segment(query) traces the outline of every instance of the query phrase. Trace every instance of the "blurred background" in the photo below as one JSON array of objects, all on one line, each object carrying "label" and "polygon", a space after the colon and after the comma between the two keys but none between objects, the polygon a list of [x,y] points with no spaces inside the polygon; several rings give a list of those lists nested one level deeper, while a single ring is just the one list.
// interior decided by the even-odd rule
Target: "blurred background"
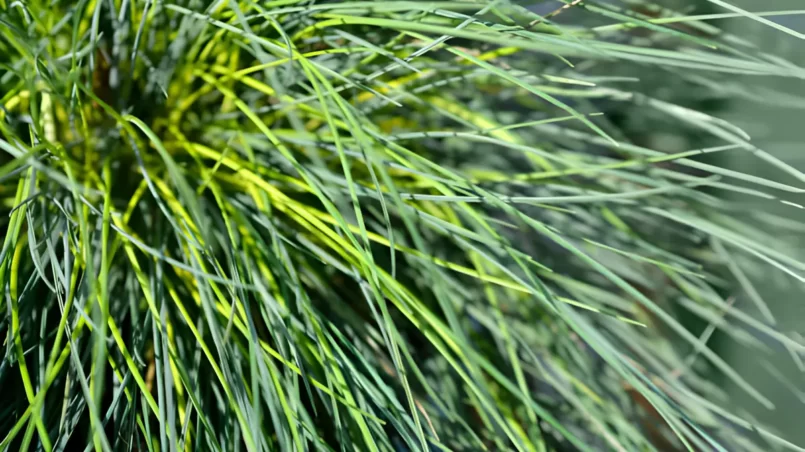
[{"label": "blurred background", "polygon": [[[755,79],[752,83],[758,90],[753,94],[764,95],[763,88],[784,94],[779,100],[768,103],[734,99],[722,105],[713,113],[737,125],[749,133],[756,145],[801,171],[805,170],[805,109],[805,81],[779,77],[774,79],[766,78]],[[780,349],[768,362],[783,374],[776,377],[768,364],[745,359],[747,354],[733,342],[722,340],[719,344],[726,358],[757,387],[762,388],[778,408],[771,413],[759,407],[755,410],[757,417],[778,428],[798,445],[805,444],[805,404],[805,375],[786,351]],[[775,273],[755,284],[773,311],[782,331],[802,334],[805,329],[805,298],[799,283]],[[805,66],[805,41],[748,19],[719,20],[720,25],[731,33],[755,43],[761,48],[800,67]],[[777,16],[768,18],[795,31],[805,32],[805,3],[801,0],[730,0],[734,5],[750,11],[799,10],[800,15]],[[760,175],[767,175],[770,169],[747,154],[731,153],[728,164],[745,172]],[[792,253],[802,256],[805,243],[805,232],[800,239],[790,243]],[[805,213],[779,206],[789,216],[805,225]],[[702,10],[721,12],[718,7],[702,5]],[[739,391],[732,391],[735,397],[743,398]],[[799,196],[794,202],[803,203],[803,197]],[[777,208],[765,204],[762,208]],[[756,204],[747,208],[761,208]]]},{"label": "blurred background", "polygon": [[[640,76],[639,86],[635,90],[670,103],[687,107],[726,120],[748,132],[754,145],[801,171],[805,171],[805,81],[786,77],[761,77],[727,74],[718,86],[704,86],[696,74],[670,69],[645,68],[638,74],[623,73],[624,76]],[[747,407],[748,413],[738,413],[771,426],[795,444],[805,445],[805,370],[801,358],[767,340],[769,351],[765,356],[743,346],[722,332],[717,331],[707,343],[775,404],[776,409],[771,411],[754,402],[719,374],[711,378],[729,391],[735,406]],[[659,116],[655,117],[627,108],[619,111],[617,105],[614,111],[607,111],[607,118],[635,144],[671,153],[723,144],[711,135]],[[805,67],[805,40],[745,17],[717,19],[707,21],[731,35],[726,40],[750,42],[770,58],[778,57],[800,67]],[[779,330],[795,337],[805,334],[805,299],[801,283],[779,272],[767,271],[762,279],[750,282],[773,312]],[[805,34],[805,0],[727,0],[734,6],[752,12],[786,11],[790,14],[768,16],[768,20]],[[801,259],[805,256],[805,210],[750,196],[732,195],[747,208],[774,212],[803,226],[799,238],[789,238],[790,254]],[[780,180],[781,172],[747,151],[719,153],[712,162],[742,172],[800,186],[804,184],[796,179]],[[657,3],[688,15],[730,13],[728,9],[708,0],[664,0]],[[733,293],[724,296],[734,298],[735,306],[761,320],[760,314],[739,286]],[[563,6],[563,1],[532,2],[531,8],[540,15],[548,14]],[[568,10],[555,18],[557,23],[571,24],[585,17],[582,12]],[[708,326],[690,314],[687,326],[698,335]],[[805,205],[805,196],[793,195],[787,200]],[[648,33],[645,39],[655,39]]]}]

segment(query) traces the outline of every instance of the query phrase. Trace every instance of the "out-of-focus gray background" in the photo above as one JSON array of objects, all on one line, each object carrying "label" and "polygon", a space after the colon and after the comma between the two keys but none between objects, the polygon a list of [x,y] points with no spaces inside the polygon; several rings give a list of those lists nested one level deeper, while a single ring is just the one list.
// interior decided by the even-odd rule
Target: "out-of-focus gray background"
[{"label": "out-of-focus gray background", "polygon": [[[739,372],[744,375],[777,404],[777,410],[771,413],[759,408],[755,415],[781,430],[788,439],[801,446],[805,443],[805,375],[798,370],[786,352],[769,358],[797,388],[801,392],[795,393],[769,374],[761,363],[757,362],[737,347],[725,342],[723,353]],[[805,172],[805,110],[786,108],[782,106],[764,106],[749,102],[731,101],[722,107],[723,111],[715,113],[741,127],[751,135],[756,145],[800,170]],[[729,32],[756,43],[760,47],[801,67],[805,67],[805,41],[747,19],[732,19],[718,22]],[[802,290],[774,275],[756,283],[775,314],[782,330],[805,332],[805,300],[802,296]],[[728,0],[733,4],[748,11],[805,10],[805,0]],[[805,81],[779,77],[758,79],[754,84],[771,88],[792,98],[805,99]],[[729,163],[745,172],[772,177],[767,166],[745,154],[734,153]],[[805,15],[776,16],[770,19],[791,29],[805,33]],[[800,256],[805,245],[805,234],[801,239],[790,244],[792,251]],[[801,215],[794,209],[785,209],[788,214],[805,225],[805,211]],[[744,398],[740,391],[733,391],[736,397]],[[718,6],[712,6],[713,12],[720,12]],[[796,201],[803,204],[801,195]]]},{"label": "out-of-focus gray background", "polygon": [[[786,101],[805,103],[805,81],[784,77],[741,77],[750,94],[763,96],[765,88],[782,94],[780,100],[766,104],[737,99],[713,102],[682,96],[679,102],[731,122],[747,131],[755,145],[805,173],[805,108],[793,108],[785,106]],[[776,405],[776,410],[770,411],[753,402],[744,391],[731,387],[727,380],[714,375],[729,391],[736,406],[747,406],[752,416],[777,430],[787,439],[800,446],[805,445],[805,373],[800,371],[791,356],[785,349],[770,343],[776,354],[762,357],[720,334],[709,344],[755,387]],[[768,275],[752,281],[776,317],[779,329],[787,333],[796,332],[805,335],[805,301],[802,285],[768,266]],[[729,33],[754,44],[765,53],[776,55],[800,67],[805,67],[805,40],[747,18],[733,18],[709,22]],[[723,154],[717,163],[747,173],[777,180],[786,175],[747,152],[740,151]],[[731,4],[751,12],[793,10],[805,11],[805,0],[725,0]],[[684,10],[689,14],[725,13],[730,11],[707,0],[666,0],[657,3]],[[768,209],[805,224],[805,212],[767,200],[741,197],[748,209]],[[682,141],[681,148],[692,149],[699,146],[696,136],[674,137],[658,131],[657,136],[648,139],[660,147],[668,147],[672,141]],[[805,14],[794,14],[786,16],[775,16],[768,19],[805,34]],[[799,240],[793,239],[790,244],[790,252],[802,261],[805,254],[805,233]],[[792,177],[781,181],[797,186],[805,185]],[[794,196],[787,199],[805,205],[805,196]],[[750,313],[747,303],[743,303],[740,307]]]},{"label": "out-of-focus gray background", "polygon": [[[805,105],[805,80],[780,77],[734,77],[734,81],[748,87],[748,94],[772,98],[763,93],[767,89],[779,92],[779,101],[761,103],[737,99],[713,99],[702,95],[702,91],[684,89],[681,73],[648,70],[635,75],[641,76],[641,89],[647,94],[727,120],[749,133],[755,145],[799,170],[805,172],[805,107],[793,108],[787,103]],[[769,411],[747,397],[745,392],[731,387],[727,380],[713,374],[713,378],[727,388],[736,405],[749,407],[749,415],[772,427],[795,444],[805,447],[805,373],[801,372],[788,351],[770,343],[776,353],[762,358],[719,333],[708,343],[755,387],[776,405],[776,410]],[[802,285],[768,266],[768,274],[752,282],[776,317],[779,329],[787,333],[796,332],[805,336],[805,292]],[[732,18],[709,21],[714,25],[743,40],[753,43],[765,53],[780,57],[800,67],[805,67],[805,40],[747,18]],[[625,113],[618,123],[631,129],[630,139],[638,140],[640,144],[668,152],[679,152],[713,145],[702,136],[683,129],[652,126],[642,114]],[[797,14],[768,17],[772,21],[805,34],[805,0],[723,0],[750,12],[798,10]],[[778,181],[784,176],[780,170],[743,151],[721,154],[716,164]],[[732,12],[708,0],[655,0],[658,4],[689,14],[711,14]],[[801,223],[805,231],[805,212],[767,200],[742,197],[747,209],[769,209]],[[801,261],[805,260],[805,232],[800,239],[792,239],[788,249]],[[547,14],[563,5],[558,0],[535,3],[531,8],[539,14]],[[576,16],[571,11],[556,21],[572,22]],[[805,184],[792,177],[781,181],[798,187]],[[805,196],[794,196],[788,200],[805,205]],[[743,310],[748,305],[739,300]]]}]

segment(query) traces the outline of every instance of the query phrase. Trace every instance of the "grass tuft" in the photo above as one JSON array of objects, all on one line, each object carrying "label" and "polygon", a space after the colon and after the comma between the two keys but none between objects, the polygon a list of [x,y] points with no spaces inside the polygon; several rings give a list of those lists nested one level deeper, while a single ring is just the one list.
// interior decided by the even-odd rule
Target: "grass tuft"
[{"label": "grass tuft", "polygon": [[[654,88],[658,78],[673,91],[803,106],[783,93],[751,94],[754,81],[763,77],[805,78],[805,70],[716,27],[711,20],[755,21],[795,38],[803,35],[774,21],[780,14],[801,15],[803,11],[750,12],[721,0],[713,14],[683,13],[642,1],[519,2],[510,0],[402,1],[0,0],[0,217],[4,234],[0,262],[3,293],[0,431],[0,450],[191,451],[434,450],[804,450],[749,412],[775,409],[767,387],[757,387],[707,342],[716,334],[759,356],[779,348],[799,363],[805,347],[800,336],[786,333],[756,283],[769,275],[801,288],[805,262],[785,244],[802,233],[802,224],[785,218],[805,189],[805,175],[760,147],[739,127]],[[647,128],[692,137],[693,149],[641,139]],[[725,163],[733,154],[748,154],[773,177],[740,172]],[[746,209],[742,200],[758,198],[768,209]],[[748,402],[731,398],[726,386],[736,387]]]}]

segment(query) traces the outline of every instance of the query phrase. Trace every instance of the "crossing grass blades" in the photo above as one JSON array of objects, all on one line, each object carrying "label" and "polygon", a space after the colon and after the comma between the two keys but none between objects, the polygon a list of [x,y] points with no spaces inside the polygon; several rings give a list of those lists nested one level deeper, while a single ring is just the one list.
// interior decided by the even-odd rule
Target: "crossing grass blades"
[{"label": "crossing grass blades", "polygon": [[[722,1],[711,0],[722,12],[714,16],[690,16],[641,1],[402,1],[0,0],[0,196],[3,237],[0,278],[3,289],[0,450],[250,450],[460,450],[802,450],[770,426],[758,422],[722,388],[734,387],[752,406],[773,409],[764,388],[754,386],[707,343],[715,331],[758,355],[770,346],[799,359],[805,347],[800,337],[782,330],[752,281],[773,277],[800,287],[805,266],[785,244],[803,229],[784,215],[805,185],[805,175],[752,144],[742,129],[658,94],[642,77],[659,77],[679,92],[704,92],[718,100],[744,95],[763,77],[804,78],[805,71],[713,26],[711,19],[758,21],[790,35],[799,33]],[[658,129],[697,137],[691,150],[650,146],[624,117],[653,118]],[[736,153],[747,153],[775,179],[735,171],[723,163]],[[740,201],[760,197],[783,213],[742,209]]]}]

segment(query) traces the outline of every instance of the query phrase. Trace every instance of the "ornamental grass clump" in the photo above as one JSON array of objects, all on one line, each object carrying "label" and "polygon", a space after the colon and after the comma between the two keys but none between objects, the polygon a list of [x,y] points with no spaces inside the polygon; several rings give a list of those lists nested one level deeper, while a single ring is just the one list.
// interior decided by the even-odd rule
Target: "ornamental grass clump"
[{"label": "ornamental grass clump", "polygon": [[[0,0],[0,190],[3,236],[0,277],[3,289],[0,450],[212,450],[476,451],[609,450],[802,450],[751,413],[774,409],[766,388],[754,385],[707,342],[716,333],[755,354],[777,349],[799,360],[805,348],[800,337],[780,327],[754,282],[763,277],[800,285],[805,265],[786,244],[803,226],[785,217],[805,185],[805,175],[751,142],[745,131],[697,107],[690,97],[798,102],[779,93],[752,94],[752,83],[765,77],[805,78],[805,70],[709,23],[713,18],[760,22],[788,35],[799,33],[719,0],[715,16],[685,15],[646,1],[402,1]],[[749,154],[772,178],[729,169],[728,158]],[[743,208],[742,200],[759,197],[776,212]],[[648,131],[663,131],[668,140],[648,140]]]}]

